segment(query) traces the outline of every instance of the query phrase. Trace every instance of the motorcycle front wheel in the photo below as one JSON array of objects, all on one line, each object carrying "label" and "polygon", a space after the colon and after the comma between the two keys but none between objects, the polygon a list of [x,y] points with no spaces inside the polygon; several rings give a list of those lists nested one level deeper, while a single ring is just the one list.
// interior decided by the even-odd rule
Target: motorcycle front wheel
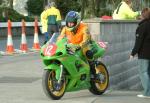
[{"label": "motorcycle front wheel", "polygon": [[[99,64],[95,65],[95,70],[96,74],[95,72],[94,80],[93,78],[90,83],[91,83],[91,88],[89,89],[91,93],[98,95],[101,95],[105,92],[108,87],[109,83],[109,75],[106,67],[103,63],[99,62],[97,63]],[[93,67],[92,69],[94,69]]]},{"label": "motorcycle front wheel", "polygon": [[65,79],[61,80],[59,84],[55,77],[55,71],[53,70],[44,70],[43,76],[42,79],[42,84],[44,92],[46,95],[47,96],[52,99],[54,100],[58,100],[59,99],[64,95],[66,86]]}]

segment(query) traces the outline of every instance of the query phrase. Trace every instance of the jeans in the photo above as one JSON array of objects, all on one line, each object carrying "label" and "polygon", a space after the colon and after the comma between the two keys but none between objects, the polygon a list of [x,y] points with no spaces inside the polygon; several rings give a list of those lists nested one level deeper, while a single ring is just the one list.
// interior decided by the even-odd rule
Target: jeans
[{"label": "jeans", "polygon": [[142,85],[144,89],[143,95],[148,96],[150,96],[150,60],[143,59],[139,59],[138,62],[138,63],[140,67],[138,70],[139,71],[139,75],[141,80]]},{"label": "jeans", "polygon": [[45,37],[45,41],[48,41],[50,39],[49,34],[50,33],[46,32],[44,33]]},{"label": "jeans", "polygon": [[52,37],[53,33],[58,33],[59,31],[58,25],[55,25],[51,24],[53,25],[48,25],[48,31],[50,38]]}]

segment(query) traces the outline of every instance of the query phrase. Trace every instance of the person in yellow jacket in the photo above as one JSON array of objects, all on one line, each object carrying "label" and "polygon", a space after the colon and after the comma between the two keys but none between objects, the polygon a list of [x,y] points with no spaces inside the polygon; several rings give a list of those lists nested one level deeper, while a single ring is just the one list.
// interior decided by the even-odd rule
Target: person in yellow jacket
[{"label": "person in yellow jacket", "polygon": [[59,32],[59,28],[61,24],[61,15],[59,9],[56,8],[56,6],[55,2],[51,2],[50,4],[50,8],[46,10],[46,12],[44,14],[44,19],[46,19],[47,20],[48,30],[47,30],[49,34],[50,37],[48,38],[50,39],[53,33]]},{"label": "person in yellow jacket", "polygon": [[114,20],[115,19],[136,19],[140,14],[140,12],[138,11],[135,12],[133,11],[131,5],[132,7],[132,3],[131,0],[122,0],[122,1],[117,7],[114,11],[112,16]]},{"label": "person in yellow jacket", "polygon": [[58,36],[57,41],[61,40],[62,38],[67,37],[69,43],[75,45],[76,48],[81,48],[83,52],[83,53],[87,58],[88,59],[93,58],[91,57],[87,57],[87,55],[86,54],[89,49],[88,45],[89,45],[91,38],[91,36],[88,30],[88,26],[84,23],[81,22],[81,19],[79,14],[77,14],[79,13],[75,11],[72,11],[68,12],[65,19],[66,23],[66,26],[64,27],[63,28],[60,35]]},{"label": "person in yellow jacket", "polygon": [[49,6],[45,6],[44,10],[41,14],[40,16],[42,28],[42,34],[44,34],[45,38],[44,45],[49,39],[49,34],[47,30],[48,30],[47,19],[45,18],[44,17],[45,14],[47,9],[49,8]]}]

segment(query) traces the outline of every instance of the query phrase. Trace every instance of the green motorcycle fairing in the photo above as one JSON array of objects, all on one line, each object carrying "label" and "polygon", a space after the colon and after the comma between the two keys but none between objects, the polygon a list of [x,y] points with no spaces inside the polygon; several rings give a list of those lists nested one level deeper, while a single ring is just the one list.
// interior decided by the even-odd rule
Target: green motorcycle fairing
[{"label": "green motorcycle fairing", "polygon": [[[90,86],[90,67],[87,61],[85,61],[86,59],[82,54],[82,53],[81,49],[76,52],[69,54],[66,48],[67,43],[67,39],[65,38],[61,40],[57,42],[56,41],[57,48],[55,54],[51,56],[44,56],[44,52],[43,54],[44,48],[46,48],[49,43],[43,46],[40,52],[41,56],[46,67],[44,68],[47,70],[55,70],[56,72],[56,79],[58,80],[60,79],[61,67],[60,65],[62,65],[64,70],[65,70],[66,74],[65,76],[67,81],[66,87],[66,91],[72,91],[82,89],[89,88]],[[101,52],[98,52],[96,56],[94,58],[99,55],[102,55],[104,50],[100,48]]]}]

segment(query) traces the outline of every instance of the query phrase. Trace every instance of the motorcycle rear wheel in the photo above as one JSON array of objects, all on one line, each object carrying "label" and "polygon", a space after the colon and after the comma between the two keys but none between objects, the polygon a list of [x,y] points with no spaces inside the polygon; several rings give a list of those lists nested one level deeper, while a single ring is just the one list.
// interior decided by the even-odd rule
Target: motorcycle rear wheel
[{"label": "motorcycle rear wheel", "polygon": [[55,76],[55,71],[53,70],[44,70],[42,81],[42,84],[44,92],[46,95],[47,96],[52,99],[54,100],[58,100],[64,95],[66,86],[65,80],[61,81],[62,82],[61,86],[59,90],[55,90],[54,87],[55,83],[54,85],[54,81],[56,81]]},{"label": "motorcycle rear wheel", "polygon": [[99,62],[95,67],[95,71],[96,71],[95,75],[99,75],[98,74],[102,75],[103,80],[102,81],[100,77],[100,80],[94,79],[95,80],[91,80],[90,84],[91,82],[91,88],[89,90],[90,92],[96,95],[101,95],[105,92],[108,87],[109,83],[109,75],[106,67],[103,63]]}]

